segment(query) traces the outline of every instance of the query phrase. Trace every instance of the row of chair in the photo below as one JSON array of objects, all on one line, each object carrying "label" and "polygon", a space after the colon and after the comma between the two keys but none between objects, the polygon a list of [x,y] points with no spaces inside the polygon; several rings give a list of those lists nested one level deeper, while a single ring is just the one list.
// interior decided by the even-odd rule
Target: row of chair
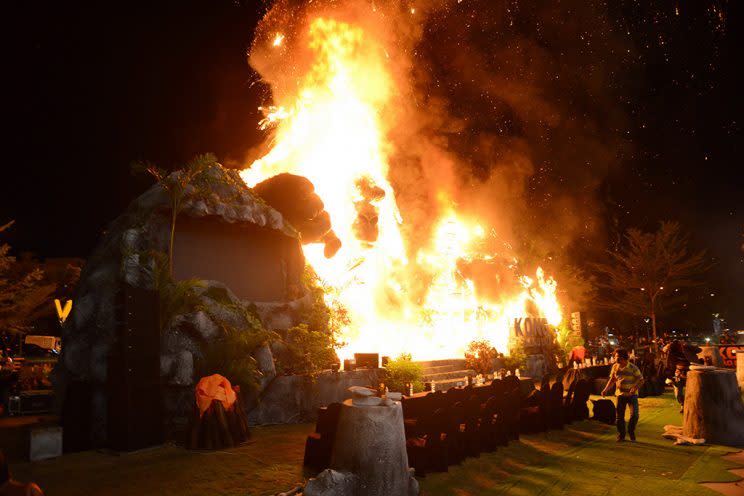
[{"label": "row of chair", "polygon": [[520,414],[520,431],[524,433],[533,433],[556,429],[562,429],[564,425],[574,421],[587,419],[589,415],[587,403],[592,392],[592,383],[586,379],[579,379],[570,383],[564,395],[564,385],[562,381],[555,381],[551,387],[550,379],[546,377],[543,381],[540,388],[533,391],[524,399]]},{"label": "row of chair", "polygon": [[[484,452],[491,452],[513,440],[518,440],[521,433],[532,433],[563,428],[564,424],[589,418],[587,403],[593,386],[586,378],[570,382],[565,395],[562,381],[558,380],[551,384],[549,377],[544,379],[540,389],[535,389],[528,394],[522,394],[518,377],[510,376],[504,379],[496,379],[486,386],[469,386],[402,398],[406,444],[410,467],[414,467],[417,475],[447,470],[449,466],[460,463],[467,457],[477,457]],[[320,472],[329,466],[341,404],[333,403],[319,410],[315,432],[306,439],[304,466],[311,473]]]},{"label": "row of chair", "polygon": [[493,451],[499,446],[506,446],[510,440],[518,440],[521,397],[518,378],[496,379],[487,386],[456,388],[444,392],[435,392],[419,398],[403,398],[403,409],[407,451],[410,465],[414,468],[417,475],[447,470],[448,466],[461,463],[466,457],[479,457],[480,453]]}]

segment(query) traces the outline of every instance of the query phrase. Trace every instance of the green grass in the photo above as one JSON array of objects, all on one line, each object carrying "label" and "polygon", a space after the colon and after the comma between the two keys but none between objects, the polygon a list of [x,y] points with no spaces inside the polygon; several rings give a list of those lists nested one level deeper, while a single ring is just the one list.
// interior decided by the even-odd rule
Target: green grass
[{"label": "green grass", "polygon": [[[739,479],[725,470],[738,465],[722,459],[720,455],[739,450],[718,446],[677,446],[660,436],[665,424],[680,425],[682,418],[671,394],[660,397],[640,399],[641,418],[637,443],[615,443],[615,427],[592,421],[586,421],[569,425],[563,430],[522,436],[520,441],[450,468],[449,473],[433,474],[420,479],[422,496],[485,496],[489,495],[532,496],[568,495],[577,496],[640,494],[644,496],[657,495],[717,495],[698,482],[727,482]],[[272,495],[289,489],[303,480],[302,465],[305,438],[313,429],[313,425],[304,424],[254,428],[252,440],[246,445],[233,449],[214,452],[194,452],[171,446],[120,456],[95,451],[73,454],[49,461],[11,465],[17,479],[35,481],[50,495],[79,495],[93,492],[110,496],[147,495],[170,496],[235,496]]]},{"label": "green grass", "polygon": [[673,442],[660,437],[665,424],[681,425],[682,418],[670,394],[661,397],[640,399],[641,420],[637,430],[638,442],[615,443],[615,427],[591,421],[586,421],[566,426],[565,430],[522,436],[520,441],[476,459],[468,459],[461,466],[451,467],[448,473],[434,474],[420,479],[422,496],[454,495],[458,496],[493,495],[527,496],[538,495],[620,495],[642,491],[644,495],[713,495],[718,494],[704,487],[699,482],[727,482],[739,479],[725,469],[737,467],[732,463],[721,459],[721,455],[738,450],[719,446],[675,446]]},{"label": "green grass", "polygon": [[66,455],[60,458],[39,462],[11,465],[14,477],[20,480],[37,482],[48,495],[84,495],[92,492],[109,496],[151,495],[164,496],[223,496],[272,495],[289,489],[303,480],[302,467],[305,438],[314,429],[313,425],[302,424],[253,428],[251,441],[243,446],[223,451],[201,452],[168,446],[130,454],[118,455],[91,451]]}]

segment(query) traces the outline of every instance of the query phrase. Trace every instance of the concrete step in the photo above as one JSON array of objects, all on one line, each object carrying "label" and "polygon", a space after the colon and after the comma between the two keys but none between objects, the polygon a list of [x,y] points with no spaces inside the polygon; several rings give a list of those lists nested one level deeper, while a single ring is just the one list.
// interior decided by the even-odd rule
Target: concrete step
[{"label": "concrete step", "polygon": [[429,367],[423,369],[423,374],[428,375],[447,372],[451,372],[460,370],[464,370],[467,368],[458,364],[451,365],[446,365]]},{"label": "concrete step", "polygon": [[462,370],[451,371],[429,374],[424,374],[422,379],[426,382],[429,382],[433,380],[437,382],[437,383],[461,378],[469,376],[476,376],[476,371],[466,369]]},{"label": "concrete step", "polygon": [[425,369],[442,366],[456,366],[461,369],[465,369],[465,359],[443,359],[441,360],[436,360],[422,361],[414,362],[421,365]]}]

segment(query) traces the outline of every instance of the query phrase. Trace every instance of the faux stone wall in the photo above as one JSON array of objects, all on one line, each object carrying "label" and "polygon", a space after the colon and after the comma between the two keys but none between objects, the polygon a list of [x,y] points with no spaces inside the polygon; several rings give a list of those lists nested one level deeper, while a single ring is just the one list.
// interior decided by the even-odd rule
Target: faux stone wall
[{"label": "faux stone wall", "polygon": [[[170,230],[169,198],[156,184],[132,203],[125,212],[109,225],[82,271],[74,298],[75,304],[70,317],[62,331],[63,345],[61,358],[53,374],[54,388],[61,409],[64,404],[69,385],[83,386],[89,393],[85,405],[77,405],[90,420],[87,424],[87,439],[77,444],[99,447],[107,445],[107,417],[109,389],[107,385],[108,358],[117,345],[117,331],[123,326],[120,297],[126,285],[144,289],[157,289],[157,265],[153,253],[167,254]],[[253,194],[244,184],[236,172],[214,165],[199,178],[203,185],[187,186],[179,218],[198,219],[219,225],[231,224],[236,232],[243,226],[252,232],[262,228],[284,243],[278,243],[282,250],[294,250],[286,273],[281,276],[287,278],[282,293],[265,293],[257,303],[259,315],[265,327],[272,330],[286,329],[298,323],[300,314],[309,300],[301,288],[289,289],[299,279],[291,265],[304,266],[298,235],[294,228],[285,222],[282,215]],[[219,336],[214,318],[241,328],[242,313],[218,304],[207,295],[208,290],[220,290],[236,308],[251,302],[238,297],[222,282],[206,281],[201,303],[208,310],[179,316],[164,330],[152,328],[152,340],[160,340],[160,369],[165,401],[166,421],[180,422],[188,413],[189,394],[193,401],[194,365],[204,344]],[[266,347],[260,360],[266,386],[276,375],[270,349]],[[203,256],[219,260],[220,253],[208,253]],[[251,236],[245,236],[242,244],[250,244]],[[269,301],[278,294],[278,301]]]},{"label": "faux stone wall", "polygon": [[264,391],[258,405],[249,405],[249,422],[257,425],[270,424],[314,422],[317,418],[317,411],[319,407],[335,402],[340,402],[351,397],[348,388],[352,386],[359,386],[376,387],[380,380],[380,369],[333,372],[327,370],[314,379],[301,376],[277,376]]}]

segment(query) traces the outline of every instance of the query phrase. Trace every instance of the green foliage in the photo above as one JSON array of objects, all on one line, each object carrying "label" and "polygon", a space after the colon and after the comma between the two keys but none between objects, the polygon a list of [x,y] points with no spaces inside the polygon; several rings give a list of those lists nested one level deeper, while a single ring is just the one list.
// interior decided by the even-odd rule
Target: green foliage
[{"label": "green foliage", "polygon": [[[40,268],[35,266],[27,270],[19,266],[15,257],[9,255],[11,247],[3,242],[0,246],[0,327],[7,329],[18,329],[28,324],[27,319],[31,310],[48,299],[52,294],[57,285],[41,285],[44,273]],[[0,227],[0,233],[7,230],[13,225],[15,221],[10,221]]]},{"label": "green foliage", "polygon": [[[160,317],[161,333],[165,331],[176,316],[201,311],[207,312],[210,318],[220,329],[220,337],[204,345],[202,357],[196,361],[197,378],[218,373],[229,379],[234,384],[240,385],[243,391],[249,394],[258,391],[261,374],[252,355],[257,348],[277,338],[276,334],[265,330],[256,312],[255,305],[248,306],[233,302],[224,288],[214,287],[207,287],[206,282],[195,278],[182,281],[174,281],[166,265],[167,259],[164,253],[150,252],[142,256],[152,256],[155,261],[155,274],[160,297]],[[232,314],[241,316],[245,325],[239,329],[221,320],[205,303],[206,297]]]},{"label": "green foliage", "polygon": [[[284,339],[288,349],[287,359],[283,358],[277,365],[281,373],[315,376],[321,371],[338,362],[335,349],[343,345],[338,339],[338,335],[345,326],[349,324],[348,312],[333,296],[333,292],[331,288],[324,286],[312,269],[307,265],[303,281],[309,292],[312,300],[310,307],[303,315],[301,319],[302,323],[288,330]],[[329,294],[332,304],[326,303],[326,298]]]},{"label": "green foliage", "polygon": [[418,392],[423,391],[423,368],[420,364],[413,362],[410,354],[401,354],[398,358],[389,360],[384,369],[384,382],[389,391],[401,392],[408,395],[407,384],[412,384],[414,392]]},{"label": "green foliage", "polygon": [[147,265],[149,257],[154,263],[154,277],[159,296],[160,303],[159,316],[161,334],[165,332],[173,319],[177,316],[197,311],[202,309],[202,300],[197,290],[206,287],[205,282],[196,278],[180,281],[175,281],[172,276],[167,265],[169,260],[165,254],[153,250],[140,253],[140,262]]},{"label": "green foliage", "polygon": [[169,282],[159,288],[160,300],[160,313],[161,333],[165,330],[175,316],[195,312],[201,309],[202,303],[201,297],[196,290],[206,286],[205,282],[195,278],[186,280]]},{"label": "green foliage", "polygon": [[525,351],[524,338],[512,336],[509,340],[508,346],[510,354],[504,357],[504,365],[506,369],[512,371],[526,367],[527,360],[527,356]]},{"label": "green foliage", "polygon": [[564,321],[556,328],[557,332],[557,337],[558,353],[564,364],[567,363],[568,356],[570,355],[572,349],[577,346],[584,346],[584,340],[581,336],[581,334],[575,331]]},{"label": "green foliage", "polygon": [[213,154],[203,154],[196,157],[183,168],[175,172],[170,173],[148,162],[139,162],[132,164],[132,171],[136,173],[145,172],[153,176],[161,188],[169,197],[171,212],[171,225],[168,256],[169,273],[173,274],[173,252],[176,220],[184,199],[187,187],[193,183],[196,179],[210,167],[218,165],[216,158]]},{"label": "green foliage", "polygon": [[334,350],[332,335],[325,330],[312,328],[309,324],[303,323],[289,329],[284,341],[288,349],[288,358],[278,363],[281,373],[288,374],[304,375],[314,377],[321,371],[329,368],[333,363],[337,363],[338,359]]},{"label": "green foliage", "polygon": [[336,341],[336,338],[343,329],[350,324],[350,320],[347,309],[341,303],[335,289],[323,283],[314,271],[311,266],[306,265],[303,275],[303,284],[309,292],[312,299],[312,308],[302,317],[311,329],[327,329],[333,338],[333,345],[337,347],[343,344]]},{"label": "green foliage", "polygon": [[222,336],[219,340],[209,343],[204,350],[203,358],[197,362],[197,367],[198,378],[214,374],[219,374],[227,378],[234,385],[239,385],[244,393],[256,393],[259,389],[259,382],[261,375],[256,361],[251,354],[259,347],[267,343],[272,337],[272,333],[265,331],[262,327],[250,329],[237,329],[232,326],[221,324]]},{"label": "green foliage", "polygon": [[474,370],[479,374],[486,375],[494,372],[494,362],[500,353],[486,340],[476,340],[469,343],[468,348],[465,354],[466,368]]}]

